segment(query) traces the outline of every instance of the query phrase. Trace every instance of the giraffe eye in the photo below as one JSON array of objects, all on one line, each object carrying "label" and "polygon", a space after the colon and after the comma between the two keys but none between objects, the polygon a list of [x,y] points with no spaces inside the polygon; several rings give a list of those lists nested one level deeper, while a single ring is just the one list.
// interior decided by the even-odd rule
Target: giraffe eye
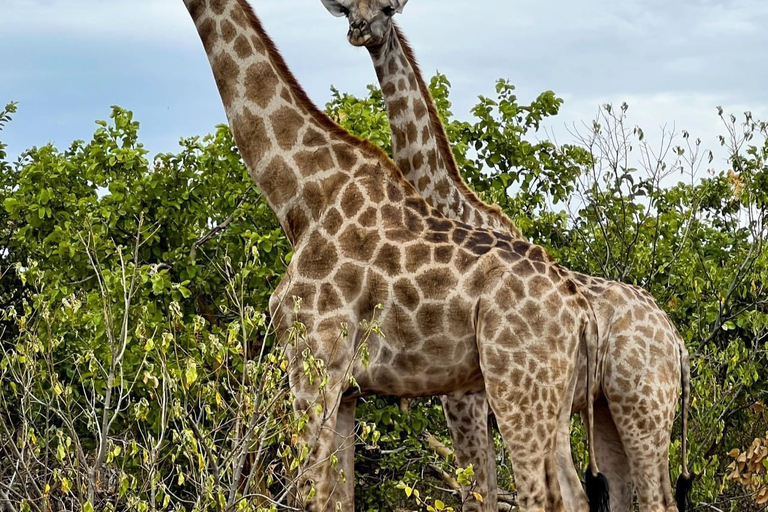
[{"label": "giraffe eye", "polygon": [[390,17],[394,15],[395,14],[395,10],[393,7],[389,6],[382,8],[382,12],[387,16]]}]

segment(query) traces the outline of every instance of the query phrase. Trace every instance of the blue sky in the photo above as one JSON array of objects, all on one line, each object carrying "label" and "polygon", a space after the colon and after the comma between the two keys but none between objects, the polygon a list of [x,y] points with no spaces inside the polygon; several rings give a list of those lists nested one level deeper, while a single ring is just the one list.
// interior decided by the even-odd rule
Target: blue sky
[{"label": "blue sky", "polygon": [[[566,126],[591,119],[601,103],[627,101],[630,105],[630,122],[641,125],[651,137],[663,125],[688,130],[712,148],[720,131],[715,106],[737,113],[750,109],[757,117],[768,118],[768,70],[764,49],[768,47],[768,0],[546,0],[411,0],[399,19],[428,75],[439,69],[453,82],[454,114],[465,119],[479,94],[491,95],[497,78],[507,78],[517,85],[521,101],[530,100],[541,91],[551,89],[567,101],[561,115],[547,127],[562,142],[570,142]],[[133,110],[142,125],[142,140],[152,153],[174,150],[178,137],[208,133],[225,118],[202,47],[181,0],[0,0],[0,103],[19,101],[21,110],[2,136],[13,156],[29,146],[53,142],[63,148],[75,139],[91,137],[96,119],[106,118],[113,103]],[[345,40],[346,21],[331,17],[318,0],[252,0],[252,4],[310,96],[322,106],[328,99],[331,83],[346,92],[361,93],[376,79],[366,50],[352,48]]]}]

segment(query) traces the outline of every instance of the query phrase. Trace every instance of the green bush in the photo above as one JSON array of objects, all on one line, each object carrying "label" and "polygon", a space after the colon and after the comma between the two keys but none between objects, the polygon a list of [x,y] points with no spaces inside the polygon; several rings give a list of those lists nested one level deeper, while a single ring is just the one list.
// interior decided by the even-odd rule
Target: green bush
[{"label": "green bush", "polygon": [[[227,127],[219,126],[213,135],[182,140],[178,152],[149,158],[139,139],[139,126],[130,112],[113,106],[110,122],[100,122],[91,141],[75,141],[66,151],[49,146],[27,150],[18,162],[10,163],[0,143],[0,501],[14,510],[274,510],[283,502],[301,454],[295,435],[303,419],[293,417],[284,374],[285,362],[266,315],[268,299],[291,258],[291,249],[272,213],[250,180]],[[727,510],[749,509],[749,498],[726,478],[732,448],[748,446],[767,431],[763,411],[768,341],[768,257],[764,251],[768,203],[767,127],[747,114],[741,122],[721,114],[731,169],[706,171],[708,153],[686,134],[664,134],[652,145],[640,129],[629,124],[626,107],[604,106],[598,119],[569,146],[534,138],[540,126],[558,113],[562,101],[549,91],[527,105],[520,104],[510,83],[499,81],[496,98],[480,98],[471,121],[456,121],[450,111],[448,79],[438,74],[430,84],[466,181],[485,199],[500,204],[529,238],[547,247],[557,259],[572,269],[640,285],[650,291],[679,328],[692,355],[693,385],[690,466],[698,477],[692,500]],[[449,437],[438,401],[370,397],[360,401],[356,466],[357,505],[360,510],[391,510],[401,507],[459,507],[455,485],[463,476],[451,456]],[[388,124],[380,91],[372,87],[364,99],[334,91],[326,111],[342,126],[390,151]],[[514,483],[497,438],[500,486],[514,499]],[[679,472],[679,435],[672,439],[672,473]],[[583,470],[585,453],[576,428],[574,457]],[[0,129],[16,108],[10,104],[0,115]]]}]

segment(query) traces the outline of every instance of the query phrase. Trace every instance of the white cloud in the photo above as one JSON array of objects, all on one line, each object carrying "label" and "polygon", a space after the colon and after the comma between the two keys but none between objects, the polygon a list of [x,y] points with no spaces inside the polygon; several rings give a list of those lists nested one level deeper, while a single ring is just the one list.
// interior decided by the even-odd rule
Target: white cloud
[{"label": "white cloud", "polygon": [[39,37],[65,35],[75,39],[89,39],[94,40],[124,38],[170,42],[179,39],[179,35],[190,30],[189,17],[180,2],[157,0],[131,0],[131,2],[115,0],[4,0],[3,15],[0,19],[0,31],[9,36],[28,36],[32,34]]},{"label": "white cloud", "polygon": [[722,38],[741,37],[748,36],[764,30],[766,18],[768,18],[768,3],[763,1],[747,0],[732,0],[727,2],[715,3],[708,3],[700,12],[701,16],[698,22],[698,28],[704,33],[714,37]]},{"label": "white cloud", "polygon": [[[454,113],[465,119],[478,94],[492,94],[495,79],[508,78],[517,86],[523,103],[548,88],[568,99],[557,125],[569,120],[590,119],[600,103],[629,101],[632,120],[649,131],[667,122],[708,139],[718,127],[714,107],[720,104],[738,112],[748,107],[768,118],[768,70],[762,65],[768,37],[768,0],[582,0],[553,0],[543,3],[538,0],[418,0],[409,3],[399,22],[409,36],[426,74],[439,69],[453,82]],[[190,93],[202,104],[219,105],[214,88],[196,33],[181,0],[0,0],[0,58],[7,66],[0,81],[0,97],[41,103],[51,115],[66,119],[84,115],[67,99],[73,91],[91,91],[95,102],[115,101],[144,113],[144,124],[173,133],[179,121],[170,119],[187,110]],[[353,48],[345,41],[346,23],[329,15],[318,0],[251,0],[257,11],[302,84],[320,105],[328,98],[328,86],[334,84],[344,91],[364,93],[366,84],[376,80],[367,51]],[[128,75],[134,94],[112,94]],[[191,92],[174,99],[173,88],[186,88]],[[32,131],[25,146],[40,142]],[[212,126],[220,118],[199,120]],[[44,120],[28,124],[44,126]],[[107,103],[93,107],[106,110]]]},{"label": "white cloud", "polygon": [[[675,136],[675,145],[686,146],[681,134],[686,130],[690,135],[690,142],[701,139],[699,156],[702,173],[709,168],[722,169],[727,167],[727,151],[719,144],[718,135],[726,135],[726,130],[717,112],[716,106],[722,106],[725,114],[734,114],[739,122],[743,119],[743,113],[749,109],[757,118],[768,119],[768,103],[749,105],[718,95],[695,93],[682,94],[661,92],[647,95],[617,94],[606,97],[568,98],[556,121],[548,123],[540,137],[555,137],[560,144],[574,142],[574,132],[584,135],[589,133],[589,124],[596,116],[601,105],[611,103],[616,109],[625,101],[629,106],[626,123],[629,128],[641,127],[651,147],[659,147],[663,137]],[[709,164],[706,159],[710,150],[714,156],[713,162]]]},{"label": "white cloud", "polygon": [[[138,42],[149,44],[200,45],[194,36],[194,27],[181,0],[2,0],[3,16],[0,16],[0,33],[5,36],[36,37],[64,37],[81,40],[118,42]],[[305,0],[263,0],[257,3],[259,14],[270,27],[270,33],[278,33],[282,36],[300,38],[305,42],[312,37],[312,30],[307,30],[322,8],[318,0],[317,6]]]}]

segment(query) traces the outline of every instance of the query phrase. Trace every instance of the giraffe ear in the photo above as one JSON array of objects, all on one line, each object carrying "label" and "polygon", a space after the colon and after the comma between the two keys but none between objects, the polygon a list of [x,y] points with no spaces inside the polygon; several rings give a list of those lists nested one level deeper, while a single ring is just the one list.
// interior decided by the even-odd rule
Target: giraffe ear
[{"label": "giraffe ear", "polygon": [[402,13],[406,4],[408,3],[408,0],[393,0],[393,8],[394,6],[396,12],[398,13]]},{"label": "giraffe ear", "polygon": [[322,3],[331,14],[336,17],[341,17],[346,15],[346,8],[337,0],[321,0]]}]

